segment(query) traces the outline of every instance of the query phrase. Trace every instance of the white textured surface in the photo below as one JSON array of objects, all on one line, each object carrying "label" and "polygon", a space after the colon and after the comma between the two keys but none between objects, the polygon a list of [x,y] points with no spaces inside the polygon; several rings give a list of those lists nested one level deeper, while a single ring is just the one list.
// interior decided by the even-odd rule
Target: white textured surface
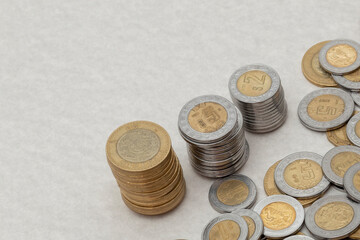
[{"label": "white textured surface", "polygon": [[[262,184],[264,173],[272,163],[293,152],[305,150],[324,154],[332,147],[324,133],[312,132],[301,125],[296,114],[297,106],[303,95],[318,88],[309,83],[301,73],[301,59],[306,50],[317,42],[330,39],[347,38],[360,41],[360,1],[304,1],[291,0],[255,1],[192,1],[145,1],[89,0],[35,1],[1,0],[0,5],[0,176],[0,239],[130,239],[173,239],[178,238],[199,239],[203,228],[210,219],[218,215],[210,206],[207,196],[212,180],[201,177],[192,170],[188,161],[184,142],[177,130],[178,112],[188,99],[205,94],[216,94],[230,98],[227,85],[230,75],[240,66],[252,63],[265,63],[276,69],[281,77],[289,107],[289,117],[285,125],[276,132],[262,135],[246,134],[252,150],[249,161],[240,172],[252,178],[258,187],[258,201],[265,196]],[[166,215],[155,217],[145,217],[134,213],[125,207],[114,179],[106,162],[104,149],[108,135],[121,124],[140,119],[157,122],[170,132],[174,148],[181,161],[186,179],[188,192],[184,201],[177,209]]]}]

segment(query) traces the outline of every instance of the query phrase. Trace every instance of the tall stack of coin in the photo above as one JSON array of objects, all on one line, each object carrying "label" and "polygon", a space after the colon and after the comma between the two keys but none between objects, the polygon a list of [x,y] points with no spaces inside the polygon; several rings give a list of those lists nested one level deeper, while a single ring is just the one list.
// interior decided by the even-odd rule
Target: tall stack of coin
[{"label": "tall stack of coin", "polygon": [[247,131],[258,133],[264,133],[272,131],[280,127],[285,122],[287,114],[287,105],[285,99],[284,93],[278,73],[273,69],[267,66],[258,64],[244,66],[237,70],[231,77],[229,83],[229,90],[234,103],[241,111],[244,117],[244,125]]},{"label": "tall stack of coin", "polygon": [[190,162],[197,172],[204,176],[211,177],[224,177],[232,174],[241,168],[247,161],[249,154],[249,149],[243,128],[243,122],[242,115],[230,101],[222,97],[214,95],[207,95],[198,97],[188,102],[180,111],[178,124],[180,133],[187,143]]},{"label": "tall stack of coin", "polygon": [[185,194],[185,181],[183,177],[182,169],[178,159],[172,148],[170,138],[167,132],[160,126],[154,123],[145,121],[135,121],[123,125],[114,131],[110,136],[107,142],[106,149],[107,159],[113,174],[120,188],[123,200],[128,207],[135,212],[147,215],[156,215],[168,212],[180,204]]}]

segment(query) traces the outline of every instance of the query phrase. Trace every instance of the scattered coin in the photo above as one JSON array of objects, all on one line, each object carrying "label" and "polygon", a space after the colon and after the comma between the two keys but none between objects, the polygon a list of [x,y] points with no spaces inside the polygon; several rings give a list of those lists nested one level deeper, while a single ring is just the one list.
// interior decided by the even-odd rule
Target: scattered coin
[{"label": "scattered coin", "polygon": [[324,89],[316,90],[305,96],[300,103],[298,109],[298,115],[303,125],[312,130],[319,131],[325,131],[338,128],[344,125],[352,115],[354,110],[354,104],[353,100],[350,95],[346,92],[340,89],[334,88],[326,88]]},{"label": "scattered coin", "polygon": [[210,221],[205,228],[202,235],[202,240],[220,240],[224,239],[239,240],[246,240],[248,235],[248,227],[246,221],[240,216],[236,214],[228,213],[219,216]]},{"label": "scattered coin", "polygon": [[356,163],[356,164],[350,167],[346,172],[344,178],[344,187],[349,197],[350,198],[355,201],[360,203],[360,163]]},{"label": "scattered coin", "polygon": [[360,113],[359,113],[355,115],[349,120],[346,130],[347,132],[347,136],[351,142],[355,145],[360,147]]},{"label": "scattered coin", "polygon": [[356,240],[360,239],[360,229],[359,227],[356,231],[349,236],[350,239],[356,239]]},{"label": "scattered coin", "polygon": [[324,197],[316,201],[307,211],[305,220],[306,226],[311,233],[315,236],[320,238],[335,239],[344,238],[348,236],[355,231],[358,227],[360,223],[360,209],[359,205],[349,200],[346,196],[342,195],[337,195],[333,196]]},{"label": "scattered coin", "polygon": [[273,195],[266,198],[262,200],[254,207],[254,211],[258,213],[262,219],[264,224],[264,235],[269,238],[283,238],[291,235],[299,231],[303,224],[304,220],[304,210],[302,206],[296,199],[289,196],[283,195]]},{"label": "scattered coin", "polygon": [[330,184],[328,180],[324,177],[321,166],[322,156],[315,153],[309,152],[298,152],[289,155],[283,159],[281,161],[278,165],[275,170],[275,182],[280,191],[286,194],[294,197],[303,199],[316,197],[321,195],[329,188]]},{"label": "scattered coin", "polygon": [[291,236],[284,239],[285,240],[314,240],[313,238],[306,236],[296,235],[298,236]]},{"label": "scattered coin", "polygon": [[257,213],[252,210],[246,209],[240,209],[233,212],[233,213],[238,215],[244,218],[247,223],[248,227],[248,240],[259,240],[262,235],[264,231],[264,226],[261,217]]},{"label": "scattered coin", "polygon": [[360,90],[360,68],[359,68],[353,72],[343,75],[332,75],[333,79],[340,85],[345,88],[353,91],[357,91]]},{"label": "scattered coin", "polygon": [[360,148],[353,146],[338,146],[340,147],[335,147],[328,151],[324,156],[321,164],[325,177],[332,183],[338,187],[343,188],[344,186],[343,182],[343,178],[347,170],[353,165],[360,162]]},{"label": "scattered coin", "polygon": [[280,127],[285,122],[287,114],[287,105],[285,99],[284,93],[278,73],[273,69],[265,65],[255,64],[245,66],[237,70],[231,77],[229,81],[229,86],[230,94],[235,105],[239,108],[243,115],[244,119],[244,126],[248,131],[258,133],[263,133],[272,131]]},{"label": "scattered coin", "polygon": [[[347,124],[345,124],[345,125],[339,128],[331,130],[328,130],[326,133],[328,139],[334,146],[338,146],[353,145],[349,139],[348,139],[346,131]],[[357,114],[358,112],[359,111],[354,111],[353,115]],[[359,95],[359,99],[360,101],[360,97]]]},{"label": "scattered coin", "polygon": [[352,91],[351,94],[352,97],[357,106],[360,106],[360,92],[358,92]]},{"label": "scattered coin", "polygon": [[350,40],[340,39],[338,40],[334,40],[327,43],[322,47],[319,53],[319,61],[321,66],[327,71],[334,74],[338,75],[342,75],[353,71],[360,67],[360,46],[357,42]]},{"label": "scattered coin", "polygon": [[338,85],[337,84],[329,73],[324,70],[321,66],[319,62],[319,54],[320,50],[325,44],[329,42],[330,41],[325,41],[316,44],[309,49],[305,54],[302,60],[302,69],[303,73],[307,80],[316,85],[322,87],[335,87]]},{"label": "scattered coin", "polygon": [[187,143],[190,162],[196,171],[202,175],[209,177],[224,177],[232,174],[240,169],[246,162],[249,155],[249,148],[245,138],[242,115],[230,101],[222,97],[214,95],[206,95],[194,99],[190,101],[181,109],[178,122],[180,134]]},{"label": "scattered coin", "polygon": [[209,193],[209,201],[212,207],[217,211],[221,213],[232,212],[238,209],[249,208],[254,204],[256,197],[256,187],[253,181],[248,177],[244,175],[237,174],[221,179],[215,181],[210,188]]},{"label": "scattered coin", "polygon": [[185,194],[186,185],[184,180],[181,166],[177,157],[171,146],[171,141],[167,132],[160,126],[154,123],[145,121],[134,121],[121,126],[112,133],[107,141],[106,148],[107,160],[119,187],[125,204],[131,209],[136,212],[147,215],[156,215],[168,212],[180,204]]}]

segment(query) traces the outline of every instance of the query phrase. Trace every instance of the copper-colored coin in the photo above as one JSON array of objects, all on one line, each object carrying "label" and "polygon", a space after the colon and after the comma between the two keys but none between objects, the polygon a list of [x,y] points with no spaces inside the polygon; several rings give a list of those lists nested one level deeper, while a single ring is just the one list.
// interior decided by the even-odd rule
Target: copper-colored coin
[{"label": "copper-colored coin", "polygon": [[356,61],[357,57],[357,52],[355,48],[347,44],[339,44],[332,47],[327,51],[326,56],[327,61],[333,66],[339,68],[343,68],[351,65]]},{"label": "copper-colored coin", "polygon": [[312,83],[318,86],[323,87],[334,87],[338,86],[337,84],[329,73],[324,70],[320,65],[319,60],[319,52],[322,47],[329,41],[326,41],[318,43],[310,48],[305,54],[302,60],[302,70],[305,77]]}]

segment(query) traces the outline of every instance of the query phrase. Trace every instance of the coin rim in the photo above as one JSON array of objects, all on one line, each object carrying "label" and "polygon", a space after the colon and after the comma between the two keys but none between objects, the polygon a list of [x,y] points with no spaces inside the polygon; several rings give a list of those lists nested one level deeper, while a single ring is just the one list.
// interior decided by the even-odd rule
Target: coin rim
[{"label": "coin rim", "polygon": [[353,144],[359,147],[360,147],[360,139],[357,135],[355,131],[355,128],[358,121],[360,121],[360,113],[359,113],[357,114],[356,114],[352,117],[350,119],[347,124],[346,132],[349,139]]},{"label": "coin rim", "polygon": [[252,237],[247,240],[257,240],[260,238],[264,231],[264,225],[262,220],[259,214],[252,210],[248,209],[240,209],[233,212],[233,214],[236,214],[242,216],[240,217],[246,216],[250,218],[254,221],[255,225],[255,231],[252,236]]},{"label": "coin rim", "polygon": [[355,102],[356,105],[360,106],[360,92],[356,92],[352,91],[351,94],[352,97],[354,102]]},{"label": "coin rim", "polygon": [[[344,76],[340,75],[331,74],[336,83],[337,83],[343,87],[350,90],[360,90],[360,82],[357,82],[351,81],[345,78]],[[360,59],[360,56],[359,57]]]},{"label": "coin rim", "polygon": [[314,240],[314,239],[308,236],[294,235],[296,236],[291,236],[284,239],[285,240]]},{"label": "coin rim", "polygon": [[357,172],[360,171],[360,163],[356,163],[348,169],[344,176],[344,187],[347,193],[351,199],[359,203],[360,203],[360,191],[357,190],[354,185],[353,180],[354,177]]}]

